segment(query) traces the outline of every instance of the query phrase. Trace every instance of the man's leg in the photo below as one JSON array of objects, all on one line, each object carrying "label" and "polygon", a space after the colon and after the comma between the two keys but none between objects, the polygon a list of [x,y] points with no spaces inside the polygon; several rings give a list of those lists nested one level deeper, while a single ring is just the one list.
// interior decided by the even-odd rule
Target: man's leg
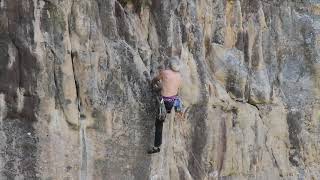
[{"label": "man's leg", "polygon": [[155,136],[154,147],[160,147],[160,146],[162,143],[162,135],[163,123],[165,122],[159,119],[157,119],[155,123]]},{"label": "man's leg", "polygon": [[148,154],[151,154],[160,152],[160,147],[162,143],[162,132],[164,120],[158,119],[157,119],[155,123],[155,133],[154,146],[150,151],[149,149]]}]

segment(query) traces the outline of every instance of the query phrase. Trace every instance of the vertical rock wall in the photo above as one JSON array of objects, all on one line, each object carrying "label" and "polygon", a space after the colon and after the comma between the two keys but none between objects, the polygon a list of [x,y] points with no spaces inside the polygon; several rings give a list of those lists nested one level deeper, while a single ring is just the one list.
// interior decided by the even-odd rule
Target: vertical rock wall
[{"label": "vertical rock wall", "polygon": [[[318,179],[320,175],[320,147],[319,142],[320,122],[320,46],[320,3],[316,0],[287,1],[243,0],[163,0],[0,0],[0,179],[71,179],[90,180],[115,179]],[[184,120],[179,120],[172,115],[168,117],[164,125],[164,142],[161,153],[151,156],[147,155],[146,150],[153,144],[154,122],[158,112],[154,93],[149,86],[148,79],[155,76],[159,64],[172,55],[179,56],[183,65],[182,74],[184,81],[180,92],[186,111]]]}]

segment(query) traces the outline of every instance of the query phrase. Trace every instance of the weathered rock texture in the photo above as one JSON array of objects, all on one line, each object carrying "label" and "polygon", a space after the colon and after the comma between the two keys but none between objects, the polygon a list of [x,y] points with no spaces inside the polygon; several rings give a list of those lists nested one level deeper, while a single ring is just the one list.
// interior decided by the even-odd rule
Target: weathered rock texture
[{"label": "weathered rock texture", "polygon": [[[78,179],[82,180],[157,179],[271,179],[320,179],[320,2],[316,0],[152,0],[0,0],[0,179]],[[155,76],[158,65],[171,55],[180,56],[183,67],[184,83],[180,94],[184,100],[186,111],[186,121],[180,121],[172,115],[167,118],[164,129],[164,142],[161,153],[151,156],[146,154],[147,149],[153,145],[154,122],[157,115],[157,104],[147,79]]]}]

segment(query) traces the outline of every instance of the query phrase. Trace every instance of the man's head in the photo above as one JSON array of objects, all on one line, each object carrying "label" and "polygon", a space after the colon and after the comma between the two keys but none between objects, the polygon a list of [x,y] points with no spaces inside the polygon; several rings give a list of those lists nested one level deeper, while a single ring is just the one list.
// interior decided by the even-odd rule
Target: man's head
[{"label": "man's head", "polygon": [[169,58],[168,59],[168,64],[167,64],[169,69],[173,70],[171,71],[179,72],[180,70],[180,63],[178,57],[174,56]]}]

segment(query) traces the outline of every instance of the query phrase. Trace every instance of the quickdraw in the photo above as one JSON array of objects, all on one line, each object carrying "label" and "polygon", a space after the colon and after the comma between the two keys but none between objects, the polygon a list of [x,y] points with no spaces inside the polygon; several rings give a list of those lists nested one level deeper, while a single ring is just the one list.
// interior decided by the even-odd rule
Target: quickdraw
[{"label": "quickdraw", "polygon": [[164,121],[166,117],[167,112],[166,111],[165,104],[164,106],[164,101],[161,97],[161,100],[159,102],[159,120]]}]

